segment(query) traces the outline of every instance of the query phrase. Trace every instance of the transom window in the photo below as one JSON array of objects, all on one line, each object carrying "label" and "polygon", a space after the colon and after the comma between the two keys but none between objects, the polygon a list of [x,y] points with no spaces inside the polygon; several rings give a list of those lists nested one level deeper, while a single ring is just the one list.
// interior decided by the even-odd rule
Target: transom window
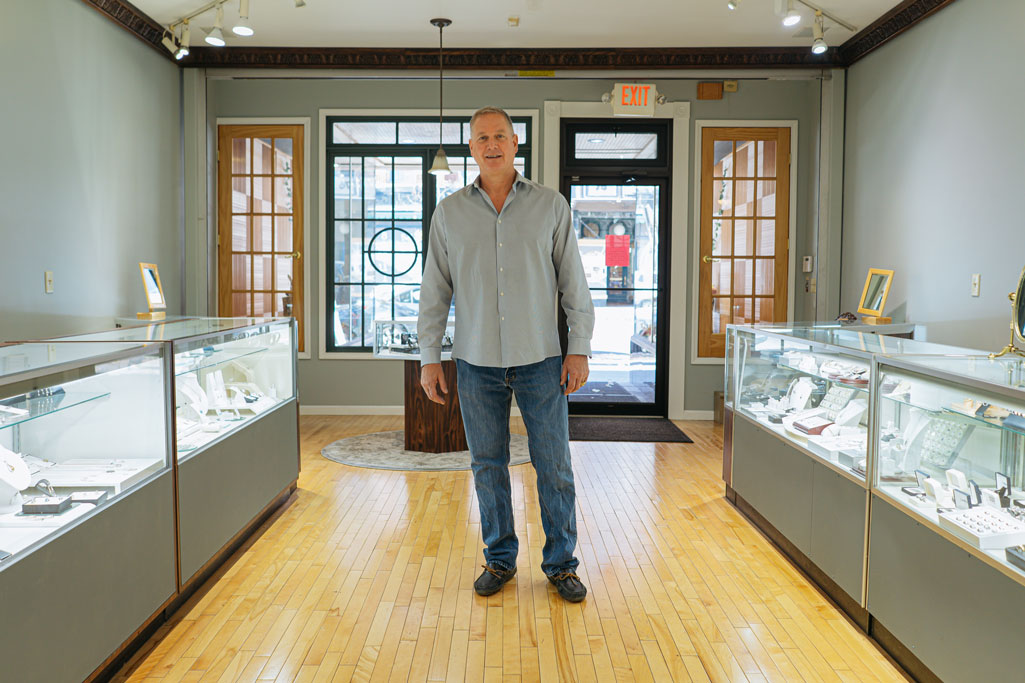
[{"label": "transom window", "polygon": [[[328,219],[327,272],[332,274],[325,297],[328,324],[325,330],[327,351],[367,351],[373,348],[374,320],[414,319],[418,314],[424,247],[429,242],[429,220],[439,200],[472,182],[480,172],[469,152],[469,116],[444,122],[444,142],[451,173],[435,177],[427,172],[438,148],[439,124],[434,119],[411,117],[370,118],[366,117],[328,117],[328,127],[332,134],[326,149],[330,180],[326,211]],[[530,118],[513,117],[514,131],[520,142],[515,167],[527,178],[530,165]]]}]

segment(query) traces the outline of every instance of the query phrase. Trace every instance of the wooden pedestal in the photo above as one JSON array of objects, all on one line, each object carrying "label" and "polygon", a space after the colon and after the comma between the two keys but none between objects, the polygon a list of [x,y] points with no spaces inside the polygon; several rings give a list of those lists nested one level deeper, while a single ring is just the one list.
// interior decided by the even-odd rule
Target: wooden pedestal
[{"label": "wooden pedestal", "polygon": [[449,393],[445,397],[446,403],[442,405],[433,402],[427,397],[420,384],[420,374],[421,366],[419,361],[407,360],[405,364],[404,402],[405,406],[405,449],[433,453],[440,453],[464,450],[468,450],[459,405],[456,380],[456,364],[452,361],[443,361],[442,366]]}]

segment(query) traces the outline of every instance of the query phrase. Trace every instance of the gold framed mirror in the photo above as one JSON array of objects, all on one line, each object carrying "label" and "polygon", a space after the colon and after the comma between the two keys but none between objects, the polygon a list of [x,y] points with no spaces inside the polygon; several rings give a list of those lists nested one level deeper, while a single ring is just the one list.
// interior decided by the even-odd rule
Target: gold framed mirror
[{"label": "gold framed mirror", "polygon": [[891,318],[884,318],[883,314],[895,271],[883,269],[870,268],[867,275],[858,309],[859,313],[863,315],[862,322],[870,324],[879,324],[891,322]]},{"label": "gold framed mirror", "polygon": [[1015,337],[1021,342],[1025,344],[1025,268],[1023,268],[1016,292],[1009,295],[1013,305],[1012,325]]},{"label": "gold framed mirror", "polygon": [[166,303],[156,264],[140,262],[139,266],[144,286],[144,290],[148,303],[149,311],[145,313],[138,313],[136,318],[148,320],[160,320],[165,318]]},{"label": "gold framed mirror", "polygon": [[1018,284],[1017,290],[1007,295],[1012,304],[1011,334],[1010,343],[999,352],[990,354],[990,358],[994,358],[1009,354],[1025,356],[1025,351],[1017,347],[1015,341],[1025,343],[1025,268],[1023,268]]}]

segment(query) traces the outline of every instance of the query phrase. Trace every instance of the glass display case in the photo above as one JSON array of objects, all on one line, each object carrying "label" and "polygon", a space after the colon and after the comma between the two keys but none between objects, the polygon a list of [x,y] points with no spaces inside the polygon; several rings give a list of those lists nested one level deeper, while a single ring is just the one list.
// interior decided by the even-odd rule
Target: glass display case
[{"label": "glass display case", "polygon": [[153,477],[171,470],[165,391],[170,378],[164,346],[157,344],[110,343],[47,344],[29,343],[0,347],[0,569],[122,498]]},{"label": "glass display case", "polygon": [[878,405],[877,462],[873,478],[876,491],[951,534],[1000,564],[1013,566],[1025,583],[1025,362],[1022,358],[953,355],[880,358],[878,371],[883,389]]},{"label": "glass display case", "polygon": [[783,437],[801,449],[862,482],[866,478],[872,354],[890,350],[899,353],[911,348],[924,350],[930,346],[923,342],[839,329],[797,328],[759,328],[733,327],[728,342],[730,357],[727,363],[727,394],[735,411]]},{"label": "glass display case", "polygon": [[171,344],[173,356],[176,448],[179,460],[188,458],[190,454],[223,437],[240,429],[256,417],[295,397],[296,393],[295,365],[296,351],[294,320],[289,318],[191,318],[124,327],[104,332],[63,338],[58,341],[135,340],[161,341]]},{"label": "glass display case", "polygon": [[[382,358],[412,360],[419,360],[420,350],[417,334],[417,318],[401,318],[393,320],[375,320],[374,349],[373,353],[375,358]],[[451,360],[451,355],[454,335],[455,323],[454,319],[448,319],[442,343],[441,360]]]}]

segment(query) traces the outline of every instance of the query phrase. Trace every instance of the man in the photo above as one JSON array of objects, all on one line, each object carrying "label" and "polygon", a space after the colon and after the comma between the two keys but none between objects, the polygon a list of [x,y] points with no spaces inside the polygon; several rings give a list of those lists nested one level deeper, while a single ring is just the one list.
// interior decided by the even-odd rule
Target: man
[{"label": "man", "polygon": [[[473,589],[481,596],[494,594],[515,574],[518,542],[514,529],[509,470],[509,422],[511,399],[514,392],[527,429],[531,461],[536,471],[542,522],[546,537],[541,568],[565,600],[579,603],[587,592],[575,571],[579,562],[573,555],[576,544],[575,491],[568,437],[568,395],[581,387],[587,379],[594,310],[572,226],[569,205],[559,193],[522,178],[513,167],[518,144],[509,116],[501,109],[485,106],[471,117],[470,151],[481,172],[475,182],[441,201],[434,214],[422,283],[418,327],[422,366],[421,384],[430,400],[443,404],[448,390],[440,365],[442,335],[454,293],[456,326],[453,355],[456,360],[459,398],[478,498],[486,564]],[[568,355],[562,361],[556,313],[560,293],[569,324]]]}]

